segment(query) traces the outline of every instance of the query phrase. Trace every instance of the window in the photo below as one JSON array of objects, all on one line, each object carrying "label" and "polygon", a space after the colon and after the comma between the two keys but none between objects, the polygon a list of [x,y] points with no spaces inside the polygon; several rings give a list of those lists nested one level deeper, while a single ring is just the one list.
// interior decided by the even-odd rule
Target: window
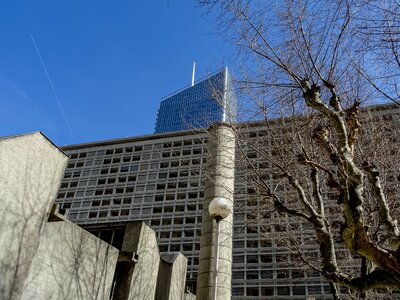
[{"label": "window", "polygon": [[274,291],[273,287],[261,287],[261,296],[272,296],[274,295]]},{"label": "window", "polygon": [[193,237],[194,235],[194,231],[186,230],[184,232],[184,236],[187,237]]},{"label": "window", "polygon": [[160,238],[170,238],[170,232],[169,231],[167,232],[161,232],[160,234]]},{"label": "window", "polygon": [[233,241],[233,248],[244,248],[244,241]]},{"label": "window", "polygon": [[193,244],[192,246],[191,242],[190,244],[183,244],[183,251],[192,251]]},{"label": "window", "polygon": [[186,217],[186,224],[191,224],[195,223],[195,218],[193,217]]},{"label": "window", "polygon": [[256,255],[248,255],[247,258],[247,263],[258,263],[258,256]]},{"label": "window", "polygon": [[288,287],[278,287],[277,289],[278,295],[290,295],[290,288]]},{"label": "window", "polygon": [[258,241],[256,240],[248,240],[247,243],[247,247],[250,248],[257,248],[258,246]]},{"label": "window", "polygon": [[289,278],[289,270],[277,270],[276,273],[277,275],[276,276],[278,279]]},{"label": "window", "polygon": [[158,219],[152,219],[151,221],[151,225],[154,226],[159,226],[160,224],[160,220]]},{"label": "window", "polygon": [[125,209],[121,210],[121,211],[120,215],[123,216],[128,216],[129,214],[129,209]]},{"label": "window", "polygon": [[258,271],[254,270],[250,271],[247,271],[246,279],[258,279]]},{"label": "window", "polygon": [[172,224],[172,220],[170,219],[163,219],[162,224],[163,225],[171,225]]},{"label": "window", "polygon": [[262,270],[261,273],[261,278],[264,279],[272,279],[273,277],[273,271],[271,270]]},{"label": "window", "polygon": [[132,198],[128,197],[125,197],[123,200],[123,204],[130,204],[132,202]]},{"label": "window", "polygon": [[233,271],[232,276],[233,274],[233,279],[244,279],[244,272],[242,271]]},{"label": "window", "polygon": [[292,287],[293,293],[293,295],[305,295],[305,287],[303,286],[294,286]]},{"label": "window", "polygon": [[151,213],[151,208],[149,207],[143,207],[142,210],[142,214],[147,214]]},{"label": "window", "polygon": [[308,286],[308,293],[311,294],[322,294],[321,286]]},{"label": "window", "polygon": [[247,286],[246,291],[247,296],[259,296],[259,291],[258,287],[248,287]]},{"label": "window", "polygon": [[244,288],[242,287],[233,287],[232,291],[232,295],[235,296],[242,296],[244,293]]},{"label": "window", "polygon": [[175,212],[183,212],[185,210],[185,206],[183,205],[177,205],[175,208]]},{"label": "window", "polygon": [[164,172],[165,173],[159,173],[159,174],[158,178],[160,179],[164,179],[168,177],[168,173]]},{"label": "window", "polygon": [[163,201],[164,200],[164,196],[162,195],[155,195],[154,200],[155,201]]},{"label": "window", "polygon": [[244,263],[244,256],[240,255],[241,256],[235,256],[237,255],[233,256],[233,262],[236,263]]}]

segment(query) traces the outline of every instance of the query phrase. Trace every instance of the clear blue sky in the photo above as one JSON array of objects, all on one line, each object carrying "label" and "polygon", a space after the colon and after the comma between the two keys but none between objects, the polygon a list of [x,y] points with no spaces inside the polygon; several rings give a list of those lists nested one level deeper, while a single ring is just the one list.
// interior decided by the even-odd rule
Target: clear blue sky
[{"label": "clear blue sky", "polygon": [[196,79],[231,63],[233,48],[215,33],[212,17],[203,15],[204,11],[193,0],[149,0],[143,1],[121,0],[116,1],[56,0],[23,0],[19,1],[0,1],[0,104],[1,110],[0,137],[40,130],[56,144],[61,145],[148,134],[153,132],[158,107],[161,99],[168,94],[191,83],[192,63],[196,61]]}]

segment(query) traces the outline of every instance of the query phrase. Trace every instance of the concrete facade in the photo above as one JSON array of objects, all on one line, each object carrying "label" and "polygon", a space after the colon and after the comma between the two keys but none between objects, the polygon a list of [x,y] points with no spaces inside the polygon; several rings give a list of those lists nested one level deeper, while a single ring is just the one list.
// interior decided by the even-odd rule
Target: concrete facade
[{"label": "concrete facade", "polygon": [[[79,224],[84,225],[133,221],[147,221],[157,234],[160,252],[170,252],[181,251],[188,259],[187,284],[195,294],[200,252],[200,242],[203,206],[205,195],[205,182],[209,136],[206,131],[184,131],[119,139],[67,146],[62,149],[71,157],[56,201],[63,207],[70,210],[70,219]],[[316,271],[299,264],[295,251],[289,249],[287,243],[291,234],[300,238],[306,246],[314,235],[314,230],[308,223],[285,217],[260,218],[264,212],[273,210],[273,207],[261,207],[261,200],[254,187],[246,177],[252,175],[247,168],[236,161],[235,169],[235,196],[233,224],[233,244],[232,299],[238,300],[251,299],[305,299],[310,296],[319,299],[332,299],[329,286]],[[288,134],[289,119],[287,124],[280,122],[245,124],[241,129],[238,138],[251,143],[257,143],[263,151],[273,151],[272,138],[269,132],[273,131],[278,142]],[[286,191],[281,178],[275,176],[272,165],[256,152],[244,147],[242,150],[265,176],[266,183],[272,187]],[[396,122],[399,129],[400,111],[392,106],[380,106],[372,113],[378,122]],[[306,252],[308,256],[317,255],[317,249],[311,244]],[[335,213],[335,207],[327,207],[329,213]],[[398,135],[397,131],[390,134]],[[340,249],[339,254],[345,253]]]},{"label": "concrete facade", "polygon": [[135,253],[136,257],[131,277],[130,294],[128,299],[154,299],[157,282],[157,279],[160,257],[155,232],[146,223],[134,223],[128,225],[127,230],[131,234],[127,234],[122,247],[122,252],[130,252]]},{"label": "concrete facade", "polygon": [[159,268],[157,286],[155,299],[160,300],[183,300],[185,296],[185,284],[186,278],[187,258],[179,253],[161,253],[161,258]]},{"label": "concrete facade", "polygon": [[83,225],[82,227],[94,235],[114,246],[119,250],[118,261],[115,272],[113,289],[111,297],[115,300],[153,299],[162,300],[176,300],[183,299],[185,295],[185,284],[187,264],[187,258],[179,253],[162,253],[160,254],[155,232],[151,227],[143,222],[121,222],[110,224]]},{"label": "concrete facade", "polygon": [[118,256],[118,250],[89,233],[78,226],[68,221],[48,222],[40,240],[40,244],[32,262],[28,277],[25,283],[21,299],[45,299],[49,300],[68,299],[108,299],[112,288],[113,278]]},{"label": "concrete facade", "polygon": [[143,222],[133,222],[125,223],[122,229],[100,231],[99,237],[73,223],[66,219],[68,211],[53,202],[67,163],[67,156],[40,133],[24,135],[0,139],[0,245],[0,299],[72,299],[112,299],[116,300],[153,299],[184,299],[187,260],[181,253],[165,254],[161,259],[155,232],[151,227]]},{"label": "concrete facade", "polygon": [[56,147],[40,132],[0,139],[0,248],[0,299],[20,299],[25,282],[34,256],[39,245],[40,236],[43,232],[45,223],[61,182],[68,159],[66,155]]}]

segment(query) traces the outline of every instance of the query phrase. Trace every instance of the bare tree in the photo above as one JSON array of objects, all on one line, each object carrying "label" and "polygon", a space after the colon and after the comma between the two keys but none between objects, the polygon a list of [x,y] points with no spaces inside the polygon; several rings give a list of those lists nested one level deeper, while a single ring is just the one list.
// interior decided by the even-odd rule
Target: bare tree
[{"label": "bare tree", "polygon": [[[396,205],[398,154],[395,144],[399,126],[396,104],[385,108],[362,109],[362,105],[382,100],[382,96],[397,101],[396,95],[383,94],[397,87],[386,83],[375,71],[380,60],[370,34],[367,39],[361,29],[371,25],[382,10],[370,11],[374,1],[341,0],[335,1],[309,1],[295,0],[277,1],[205,0],[199,2],[218,14],[219,25],[225,37],[237,45],[238,54],[243,60],[242,77],[238,82],[245,104],[242,119],[259,121],[253,126],[238,126],[239,148],[249,184],[246,193],[257,200],[257,217],[263,219],[273,212],[281,217],[288,216],[309,224],[313,230],[313,241],[319,250],[319,258],[304,255],[304,240],[300,244],[293,238],[292,247],[297,247],[300,259],[320,272],[330,282],[336,299],[340,297],[336,284],[347,287],[365,297],[365,292],[379,288],[400,288],[399,231],[395,217],[398,213]],[[343,258],[348,264],[350,257],[359,268],[348,268],[339,262]],[[396,73],[391,73],[389,83],[396,79]],[[392,50],[395,59],[398,50]]]},{"label": "bare tree", "polygon": [[396,0],[390,0],[386,1],[367,1],[368,15],[358,17],[359,23],[357,33],[360,39],[364,41],[364,48],[369,54],[374,63],[370,65],[370,68],[360,68],[360,72],[365,78],[384,98],[394,102],[400,105],[400,92],[398,84],[399,79],[400,63],[400,3]]}]

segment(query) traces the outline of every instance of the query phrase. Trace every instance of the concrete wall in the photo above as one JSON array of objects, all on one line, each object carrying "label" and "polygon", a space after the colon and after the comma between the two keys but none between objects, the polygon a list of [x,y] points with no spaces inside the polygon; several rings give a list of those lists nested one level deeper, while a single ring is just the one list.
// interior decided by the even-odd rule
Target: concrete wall
[{"label": "concrete wall", "polygon": [[189,293],[185,293],[184,298],[184,300],[196,300],[196,295]]},{"label": "concrete wall", "polygon": [[19,299],[34,255],[39,245],[39,238],[62,178],[68,157],[56,147],[40,133],[35,133],[0,139],[0,252],[0,299]]},{"label": "concrete wall", "polygon": [[[129,223],[126,227],[123,244],[120,251],[64,218],[59,212],[57,207],[51,208],[68,160],[67,156],[40,133],[34,133],[13,137],[0,139],[0,299],[108,299],[113,288],[118,292],[114,294],[114,300],[127,299],[154,299],[156,291],[157,277],[166,287],[162,292],[164,299],[183,299],[187,261],[181,254],[177,254],[172,262],[165,262],[159,274],[160,256],[154,230],[143,222]],[[116,270],[117,285],[113,286],[113,279]]]},{"label": "concrete wall", "polygon": [[30,271],[23,290],[23,294],[21,299],[44,299],[48,300],[55,299],[108,299],[111,291],[114,272],[118,256],[118,250],[106,243],[74,224],[68,221],[62,221],[47,223],[41,238],[39,247],[32,263]]},{"label": "concrete wall", "polygon": [[185,291],[186,272],[187,266],[187,258],[179,253],[162,253],[159,268],[157,286],[155,299],[160,300],[183,300]]},{"label": "concrete wall", "polygon": [[[170,285],[169,291],[169,295],[168,299],[170,300],[179,299],[183,299],[184,294],[185,290],[186,275],[187,263],[187,258],[180,254],[175,258],[175,260],[172,265],[171,275],[164,280],[170,280],[169,287]],[[165,274],[159,274],[161,281]]]},{"label": "concrete wall", "polygon": [[129,223],[126,229],[124,241],[121,250],[122,252],[131,253],[135,253],[136,262],[134,262],[131,277],[129,298],[130,300],[137,299],[154,299],[155,295],[160,258],[158,246],[154,230],[146,224],[141,222],[142,223]]}]

